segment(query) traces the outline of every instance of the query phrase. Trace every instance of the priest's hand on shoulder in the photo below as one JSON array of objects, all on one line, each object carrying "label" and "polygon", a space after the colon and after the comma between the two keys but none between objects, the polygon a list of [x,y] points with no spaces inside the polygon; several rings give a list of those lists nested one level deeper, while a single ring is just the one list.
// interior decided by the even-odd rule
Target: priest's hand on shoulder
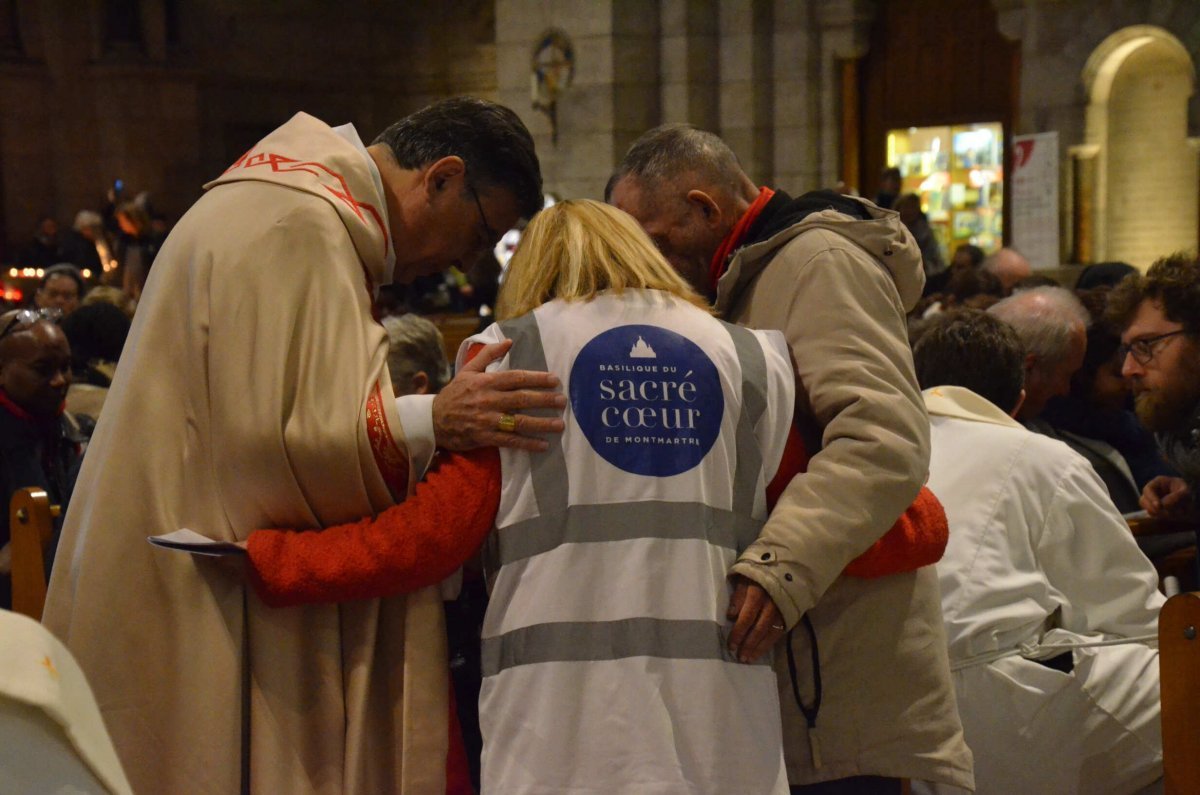
[{"label": "priest's hand on shoulder", "polygon": [[[512,345],[511,339],[481,347],[476,354],[433,400],[434,435],[438,446],[449,450],[464,451],[486,446],[509,447],[538,452],[546,450],[549,444],[540,435],[561,433],[565,427],[561,415],[566,402],[558,377],[546,372],[517,370],[488,373],[484,370],[491,362],[501,359]],[[552,410],[553,416],[534,416],[529,412],[536,411],[541,415],[549,412],[537,410]]]}]

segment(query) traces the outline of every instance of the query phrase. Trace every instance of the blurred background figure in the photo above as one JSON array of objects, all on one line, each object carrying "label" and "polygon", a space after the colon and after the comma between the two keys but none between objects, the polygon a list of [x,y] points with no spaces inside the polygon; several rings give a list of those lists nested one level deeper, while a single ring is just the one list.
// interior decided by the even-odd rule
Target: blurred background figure
[{"label": "blurred background figure", "polygon": [[894,205],[901,190],[902,176],[899,168],[891,167],[883,170],[880,178],[879,187],[874,202],[877,206],[887,209],[895,209]]},{"label": "blurred background figure", "polygon": [[97,302],[82,307],[62,321],[62,328],[70,344],[72,360],[72,381],[66,397],[67,410],[73,414],[88,417],[93,421],[98,420],[131,324],[129,317],[119,308],[109,303]]},{"label": "blurred background figure", "polygon": [[985,258],[985,254],[982,249],[977,246],[970,244],[962,244],[955,250],[950,263],[951,268],[966,268],[977,269],[981,267]]},{"label": "blurred background figure", "polygon": [[1039,287],[1061,287],[1062,285],[1055,279],[1047,275],[1040,273],[1035,273],[1022,279],[1012,286],[1011,292],[1014,293]]},{"label": "blurred background figure", "polygon": [[117,207],[115,217],[121,232],[117,243],[118,259],[123,269],[122,287],[135,301],[139,299],[155,257],[163,240],[153,229],[150,215],[145,206],[137,201],[127,201]]},{"label": "blurred background figure", "polygon": [[387,332],[389,346],[388,365],[395,395],[399,397],[412,394],[436,394],[450,379],[451,369],[445,353],[443,337],[435,325],[425,318],[414,314],[385,317],[381,323]]},{"label": "blurred background figure", "polygon": [[79,269],[71,263],[60,263],[45,270],[40,284],[34,295],[34,303],[38,309],[58,309],[63,316],[68,316],[78,308],[86,290],[86,283]]},{"label": "blurred background figure", "polygon": [[983,264],[984,269],[995,275],[1000,281],[1003,287],[1005,296],[1010,294],[1016,284],[1032,275],[1032,268],[1028,260],[1016,250],[1012,248],[1005,247],[986,258]]},{"label": "blurred background figure", "polygon": [[105,285],[100,285],[90,289],[82,301],[83,307],[101,303],[109,304],[121,310],[128,318],[132,319],[137,305],[124,291],[116,287]]},{"label": "blurred background figure", "polygon": [[915,345],[917,337],[924,331],[930,321],[940,313],[954,309],[963,308],[986,310],[1004,297],[1003,285],[996,276],[980,266],[984,258],[983,251],[974,245],[965,244],[957,249],[951,264],[943,274],[944,280],[939,291],[927,293],[908,316],[910,343]]},{"label": "blurred background figure", "polygon": [[1126,262],[1105,262],[1086,266],[1081,272],[1075,286],[1077,290],[1085,290],[1100,287],[1114,287],[1127,277],[1137,272],[1136,268]]},{"label": "blurred background figure", "polygon": [[35,268],[39,267],[45,268],[61,261],[58,223],[52,216],[44,216],[38,220],[33,237],[22,249],[18,254],[17,259],[19,264]]},{"label": "blurred background figure", "polygon": [[76,215],[72,229],[68,231],[61,248],[61,258],[82,270],[90,271],[96,278],[115,267],[115,263],[110,245],[104,230],[103,220],[100,214],[91,210],[81,210]]},{"label": "blurred background figure", "polygon": [[915,239],[920,249],[926,280],[923,294],[927,295],[941,291],[948,277],[947,267],[942,257],[941,252],[926,215],[921,209],[920,198],[917,194],[909,193],[896,200],[894,209],[899,213],[901,220]]}]

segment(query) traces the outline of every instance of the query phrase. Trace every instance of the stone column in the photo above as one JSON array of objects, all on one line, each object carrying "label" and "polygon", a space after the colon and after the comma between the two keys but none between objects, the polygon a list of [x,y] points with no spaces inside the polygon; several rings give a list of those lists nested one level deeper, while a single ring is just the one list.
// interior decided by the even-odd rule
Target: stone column
[{"label": "stone column", "polygon": [[716,0],[661,0],[661,69],[662,121],[690,123],[702,129],[714,131],[719,127],[718,104],[719,71],[718,66],[718,33],[719,9]]},{"label": "stone column", "polygon": [[774,103],[772,18],[774,9],[771,0],[725,0],[720,5],[720,83],[719,108],[720,134],[738,156],[744,169],[751,179],[761,184],[773,181],[774,151],[773,107]]},{"label": "stone column", "polygon": [[870,26],[876,11],[874,0],[829,0],[815,4],[816,20],[820,33],[819,72],[819,171],[819,187],[833,186],[840,179],[839,166],[842,147],[841,134],[841,60],[862,58],[866,53],[869,45]]},{"label": "stone column", "polygon": [[821,137],[820,49],[819,34],[811,22],[813,3],[793,0],[774,0],[773,58],[774,104],[773,128],[774,140],[774,160],[771,184],[794,195],[819,187],[821,183],[819,144]]}]

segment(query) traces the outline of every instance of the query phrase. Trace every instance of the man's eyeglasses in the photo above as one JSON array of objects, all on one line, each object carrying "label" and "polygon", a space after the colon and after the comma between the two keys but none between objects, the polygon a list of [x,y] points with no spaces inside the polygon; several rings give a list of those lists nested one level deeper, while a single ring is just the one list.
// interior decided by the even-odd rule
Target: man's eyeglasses
[{"label": "man's eyeglasses", "polygon": [[474,186],[468,182],[467,185],[476,204],[482,224],[487,235],[486,243],[490,245],[499,239],[499,233],[495,232],[488,221],[478,194]]},{"label": "man's eyeglasses", "polygon": [[1137,363],[1144,366],[1149,364],[1157,354],[1159,347],[1159,343],[1174,336],[1186,333],[1185,328],[1162,334],[1135,340],[1118,348],[1118,361],[1124,362],[1127,355],[1132,355]]},{"label": "man's eyeglasses", "polygon": [[40,320],[45,320],[56,324],[63,318],[61,309],[51,307],[39,309],[26,309],[16,312],[13,318],[0,331],[0,340],[21,327],[32,325]]}]

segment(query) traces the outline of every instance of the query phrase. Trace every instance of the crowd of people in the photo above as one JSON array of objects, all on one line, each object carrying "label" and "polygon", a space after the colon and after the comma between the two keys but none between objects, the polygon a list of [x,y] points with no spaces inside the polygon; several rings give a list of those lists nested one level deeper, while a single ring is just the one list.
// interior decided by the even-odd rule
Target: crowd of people
[{"label": "crowd of people", "polygon": [[[1196,520],[1200,447],[1200,261],[1168,254],[1143,273],[1120,262],[1089,266],[1069,288],[1034,271],[1018,251],[961,247],[943,264],[912,201],[886,184],[878,203],[825,190],[794,196],[751,181],[720,137],[680,124],[646,131],[618,163],[601,201],[567,200],[545,209],[534,141],[512,111],[465,97],[438,102],[390,126],[368,146],[354,129],[298,114],[232,165],[162,239],[147,214],[116,208],[121,284],[91,286],[42,224],[43,276],[30,306],[0,313],[0,496],[39,485],[64,509],[49,547],[44,639],[12,631],[40,650],[25,675],[44,677],[50,661],[87,678],[76,708],[98,738],[68,744],[83,791],[401,793],[899,793],[905,780],[918,792],[1150,793],[1162,780],[1156,624],[1163,597],[1153,559],[1196,544],[1196,535],[1135,539],[1123,513]],[[496,322],[463,343],[452,374],[440,332],[398,291],[380,321],[381,287],[454,283],[492,255],[503,231],[528,223],[494,301]],[[7,511],[0,522],[0,606],[10,604]],[[192,546],[165,548],[144,541],[187,527],[202,538]],[[279,152],[322,167],[284,172],[258,167]],[[57,781],[58,767],[30,765],[21,781]],[[22,695],[0,685],[0,705]]]}]

